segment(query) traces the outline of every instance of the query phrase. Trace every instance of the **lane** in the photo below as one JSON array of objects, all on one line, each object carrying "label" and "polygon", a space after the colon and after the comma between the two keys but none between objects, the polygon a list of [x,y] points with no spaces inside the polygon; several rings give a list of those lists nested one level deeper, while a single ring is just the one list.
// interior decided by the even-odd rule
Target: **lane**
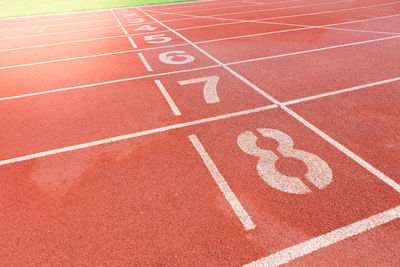
[{"label": "lane", "polygon": [[306,15],[316,15],[320,13],[326,13],[324,14],[334,13],[347,10],[360,10],[368,8],[377,7],[381,6],[391,8],[391,6],[400,2],[396,1],[383,1],[370,0],[366,1],[342,2],[334,1],[335,2],[321,3],[313,4],[289,9],[261,10],[250,12],[246,11],[242,12],[240,11],[229,14],[226,13],[216,14],[213,15],[221,18],[242,19],[250,20],[269,19],[287,17],[292,17]]},{"label": "lane", "polygon": [[60,20],[69,19],[82,19],[104,15],[109,14],[109,10],[87,10],[89,11],[74,12],[58,13],[52,14],[38,15],[30,16],[16,17],[0,18],[0,24],[7,24],[14,23],[12,24],[24,23],[28,21],[35,22],[33,23],[46,21],[48,22],[52,22]]},{"label": "lane", "polygon": [[103,38],[117,36],[124,34],[123,33],[119,26],[110,26],[112,27],[100,28],[94,28],[86,30],[72,31],[62,32],[58,33],[40,34],[29,36],[21,36],[14,38],[0,39],[0,50],[9,49],[41,45],[75,41],[97,38]]},{"label": "lane", "polygon": [[[257,93],[237,79],[233,79],[229,74],[221,68],[177,74],[97,86],[45,95],[41,95],[1,102],[0,109],[3,114],[7,114],[0,124],[6,131],[2,133],[0,159],[2,160],[92,141],[200,119],[268,105],[272,103],[259,97]],[[159,79],[181,112],[181,116],[175,116],[154,81]],[[216,81],[215,92],[203,89],[209,86],[206,80],[194,81],[192,80],[210,76],[209,81]]]},{"label": "lane", "polygon": [[283,102],[314,95],[371,83],[388,79],[400,76],[400,70],[397,63],[400,59],[400,54],[398,48],[400,44],[400,39],[395,39],[372,43],[360,44],[360,45],[296,55],[240,64],[230,66],[236,71],[246,77],[252,82],[280,101]]},{"label": "lane", "polygon": [[45,27],[51,26],[55,24],[63,24],[81,22],[89,22],[93,21],[102,20],[112,19],[112,16],[109,11],[104,11],[84,16],[66,16],[55,19],[54,18],[34,19],[27,19],[23,21],[19,21],[17,22],[13,21],[0,23],[0,30],[8,30],[22,28],[37,26],[38,27],[47,26]]},{"label": "lane", "polygon": [[387,18],[376,20],[346,24],[335,25],[334,27],[338,28],[347,29],[365,30],[369,30],[374,31],[375,30],[391,32],[400,33],[400,30],[398,26],[400,23],[400,15],[397,16],[388,18]]},{"label": "lane", "polygon": [[[291,53],[310,50],[325,47],[351,43],[356,42],[361,42],[374,39],[384,38],[388,35],[370,33],[354,32],[350,32],[326,29],[308,29],[304,30],[300,30],[273,34],[261,36],[257,36],[242,38],[239,41],[234,39],[230,40],[223,40],[215,43],[211,42],[198,45],[206,51],[223,62],[227,63],[264,57],[274,56]],[[236,51],[234,54],[229,51]],[[246,45],[242,45],[245,41]]]},{"label": "lane", "polygon": [[22,36],[27,35],[34,35],[42,33],[53,33],[67,31],[86,29],[104,27],[118,26],[115,20],[111,17],[110,19],[104,20],[98,20],[86,22],[80,22],[71,24],[55,25],[47,26],[43,28],[43,26],[35,26],[22,28],[10,29],[11,28],[0,30],[0,38],[5,38]]},{"label": "lane", "polygon": [[264,24],[258,23],[245,22],[243,23],[239,23],[223,25],[219,25],[212,27],[202,28],[196,29],[180,30],[176,30],[181,34],[191,41],[194,42],[198,42],[226,38],[249,35],[253,34],[266,33],[286,30],[298,28],[298,27],[283,25]]},{"label": "lane", "polygon": [[[348,23],[354,21],[365,19],[371,19],[386,16],[399,14],[399,11],[389,9],[367,8],[367,9],[344,11],[332,13],[315,15],[301,16],[294,17],[290,18],[272,19],[262,20],[260,21],[266,21],[286,23],[300,24],[304,25],[319,26],[331,24],[342,23]],[[393,5],[393,7],[400,6],[400,4],[396,4],[398,5]],[[380,31],[384,31],[381,28]]]},{"label": "lane", "polygon": [[186,47],[165,48],[143,51],[141,53],[150,65],[152,69],[148,70],[139,56],[138,52],[133,52],[106,56],[59,62],[1,70],[1,86],[6,89],[1,91],[0,96],[2,98],[44,91],[76,86],[86,86],[89,84],[107,82],[122,79],[126,79],[141,76],[183,70],[189,70],[195,68],[211,66],[216,64],[191,47],[185,46]]}]

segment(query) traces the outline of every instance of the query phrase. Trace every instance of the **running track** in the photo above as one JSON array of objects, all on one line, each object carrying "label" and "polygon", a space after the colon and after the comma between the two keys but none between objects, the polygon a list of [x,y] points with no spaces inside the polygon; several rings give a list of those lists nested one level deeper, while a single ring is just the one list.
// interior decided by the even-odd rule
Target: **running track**
[{"label": "running track", "polygon": [[28,17],[0,19],[0,224],[0,261],[2,266],[87,266],[152,265],[201,266],[232,265],[355,266],[400,265],[400,92],[400,1],[386,0],[215,0],[166,5]]}]

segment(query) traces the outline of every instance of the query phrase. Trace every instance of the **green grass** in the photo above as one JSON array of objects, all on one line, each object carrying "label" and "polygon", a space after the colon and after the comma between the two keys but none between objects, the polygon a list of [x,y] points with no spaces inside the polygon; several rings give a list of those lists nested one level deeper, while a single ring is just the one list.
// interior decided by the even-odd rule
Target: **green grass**
[{"label": "green grass", "polygon": [[54,13],[67,12],[88,10],[112,8],[121,7],[136,6],[169,3],[191,1],[189,0],[0,0],[0,17],[9,17],[22,16],[46,14]]}]

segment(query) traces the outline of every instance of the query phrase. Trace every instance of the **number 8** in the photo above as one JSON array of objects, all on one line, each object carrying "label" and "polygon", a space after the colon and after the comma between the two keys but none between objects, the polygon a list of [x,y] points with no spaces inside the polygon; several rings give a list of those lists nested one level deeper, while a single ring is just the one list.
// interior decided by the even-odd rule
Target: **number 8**
[{"label": "number 8", "polygon": [[[312,192],[299,178],[286,176],[275,169],[275,163],[279,158],[273,151],[261,149],[256,144],[258,138],[252,131],[246,131],[238,136],[237,143],[240,148],[247,154],[259,157],[259,160],[257,164],[257,171],[261,178],[269,185],[274,188],[288,193],[299,194],[304,194]],[[323,189],[331,183],[332,179],[332,171],[326,162],[314,154],[293,148],[294,143],[290,136],[276,129],[267,129],[257,129],[258,131],[263,137],[275,139],[279,144],[277,151],[285,157],[290,157],[298,159],[304,162],[308,168],[305,178],[308,180],[318,188]]]}]

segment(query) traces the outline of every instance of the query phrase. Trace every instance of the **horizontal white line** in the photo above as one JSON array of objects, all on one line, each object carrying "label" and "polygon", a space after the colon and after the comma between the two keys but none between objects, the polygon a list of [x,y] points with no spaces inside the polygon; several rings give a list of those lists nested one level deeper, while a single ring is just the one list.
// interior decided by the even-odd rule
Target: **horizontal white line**
[{"label": "horizontal white line", "polygon": [[259,5],[258,4],[250,5],[246,4],[241,4],[236,6],[226,5],[222,7],[210,8],[199,9],[193,10],[187,10],[182,12],[178,12],[175,14],[182,14],[194,12],[197,12],[202,11],[200,12],[206,11],[222,9],[232,8],[249,7],[249,6],[254,7],[259,7]]},{"label": "horizontal white line", "polygon": [[86,88],[91,87],[112,84],[122,82],[130,81],[147,78],[156,77],[172,74],[189,72],[198,70],[202,70],[215,68],[221,66],[219,65],[212,65],[210,66],[202,67],[182,70],[176,71],[167,72],[155,74],[151,74],[147,75],[134,77],[115,80],[108,81],[104,82],[94,83],[83,85],[74,86],[50,90],[31,93],[0,98],[0,101],[4,101],[21,98],[41,95],[54,93],[67,91],[74,90],[82,88]]},{"label": "horizontal white line", "polygon": [[256,227],[248,214],[241,204],[220,172],[215,164],[212,160],[199,140],[196,135],[189,135],[188,137],[203,161],[209,171],[215,182],[223,194],[225,198],[244,227],[248,231],[253,229]]},{"label": "horizontal white line", "polygon": [[343,22],[330,24],[324,25],[325,26],[335,26],[345,24],[351,24],[355,23],[371,21],[376,20],[384,19],[394,17],[396,17],[400,16],[400,14],[393,14],[395,15],[390,15],[377,17],[373,18],[365,19],[350,21]]},{"label": "horizontal white line", "polygon": [[[268,19],[288,18],[291,17],[304,16],[329,13],[344,11],[353,10],[363,9],[366,8],[382,6],[395,4],[400,2],[398,1],[394,2],[387,3],[371,5],[367,6],[357,7],[344,9],[340,9],[327,11],[308,13],[305,13],[301,14],[284,16],[267,18]],[[288,7],[283,8],[279,8],[266,10],[259,10],[248,12],[246,11],[229,13],[219,14],[213,15],[216,16],[221,16],[237,14],[250,13],[258,12],[263,11],[269,11],[285,9],[290,9],[306,7],[315,6],[327,5],[340,3],[343,4],[343,1],[333,1],[335,2],[322,3],[312,4],[308,5],[298,6],[287,8]]]},{"label": "horizontal white line", "polygon": [[389,83],[400,81],[400,77],[396,77],[394,78],[388,79],[376,82],[361,85],[339,90],[319,94],[302,98],[288,101],[280,103],[282,104],[280,105],[290,105],[302,102],[316,99],[325,97],[344,93],[358,90],[371,87]]},{"label": "horizontal white line", "polygon": [[0,70],[15,68],[30,66],[38,65],[43,64],[59,62],[75,60],[91,58],[106,56],[122,54],[137,52],[142,51],[152,50],[166,48],[179,47],[183,46],[187,46],[190,44],[184,43],[183,44],[179,44],[166,46],[157,46],[146,48],[127,50],[120,51],[101,54],[97,54],[85,56],[67,58],[57,59],[45,61],[29,63],[22,64],[18,65],[14,65],[10,66],[0,67]]},{"label": "horizontal white line", "polygon": [[400,34],[396,36],[390,36],[382,38],[375,39],[357,42],[338,45],[308,50],[276,55],[270,56],[257,58],[238,61],[227,63],[224,65],[233,65],[251,62],[282,57],[296,55],[314,52],[321,51],[338,48],[343,47],[351,46],[369,43],[387,40],[393,39],[400,38]]},{"label": "horizontal white line", "polygon": [[45,151],[28,155],[0,161],[0,166],[24,161],[28,160],[71,151],[92,147],[100,145],[124,140],[152,134],[164,132],[170,130],[196,125],[219,120],[263,111],[273,108],[277,108],[277,105],[271,105],[253,109],[221,115],[178,124],[147,130],[130,134],[118,136],[114,137],[81,144]]},{"label": "horizontal white line", "polygon": [[[8,23],[0,23],[0,26],[8,25],[12,25],[26,23],[42,23],[37,26],[43,26],[43,23],[54,22],[47,19],[45,20],[34,20],[16,21]],[[69,20],[74,19],[78,20],[82,18],[86,18],[91,17],[89,18],[95,17],[106,16],[108,15],[105,11],[105,13],[98,14],[88,15],[84,17],[81,16],[71,17],[58,18],[56,22],[63,20]],[[52,24],[44,24],[47,26],[52,26]],[[1,18],[0,20],[1,22]]]},{"label": "horizontal white line", "polygon": [[334,244],[382,225],[394,220],[400,218],[400,206],[396,207],[370,217],[340,228],[323,235],[311,239],[291,247],[285,249],[266,257],[245,265],[246,267],[265,266],[278,266],[284,264],[320,249]]},{"label": "horizontal white line", "polygon": [[97,22],[114,21],[116,21],[112,18],[108,19],[98,20],[84,21],[74,22],[57,24],[37,26],[22,27],[18,28],[14,28],[0,29],[0,32],[9,31],[19,30],[32,29],[39,28],[43,26],[51,27],[56,26],[72,25],[77,24],[81,24]]},{"label": "horizontal white line", "polygon": [[305,16],[318,15],[323,14],[336,13],[346,11],[357,10],[369,8],[374,7],[382,6],[391,5],[395,4],[400,3],[400,1],[398,1],[394,2],[381,4],[371,5],[367,6],[350,8],[344,9],[332,10],[319,12],[307,13],[294,15],[282,16],[276,17],[272,17],[264,19],[265,20],[279,19],[286,18],[298,17]]}]

